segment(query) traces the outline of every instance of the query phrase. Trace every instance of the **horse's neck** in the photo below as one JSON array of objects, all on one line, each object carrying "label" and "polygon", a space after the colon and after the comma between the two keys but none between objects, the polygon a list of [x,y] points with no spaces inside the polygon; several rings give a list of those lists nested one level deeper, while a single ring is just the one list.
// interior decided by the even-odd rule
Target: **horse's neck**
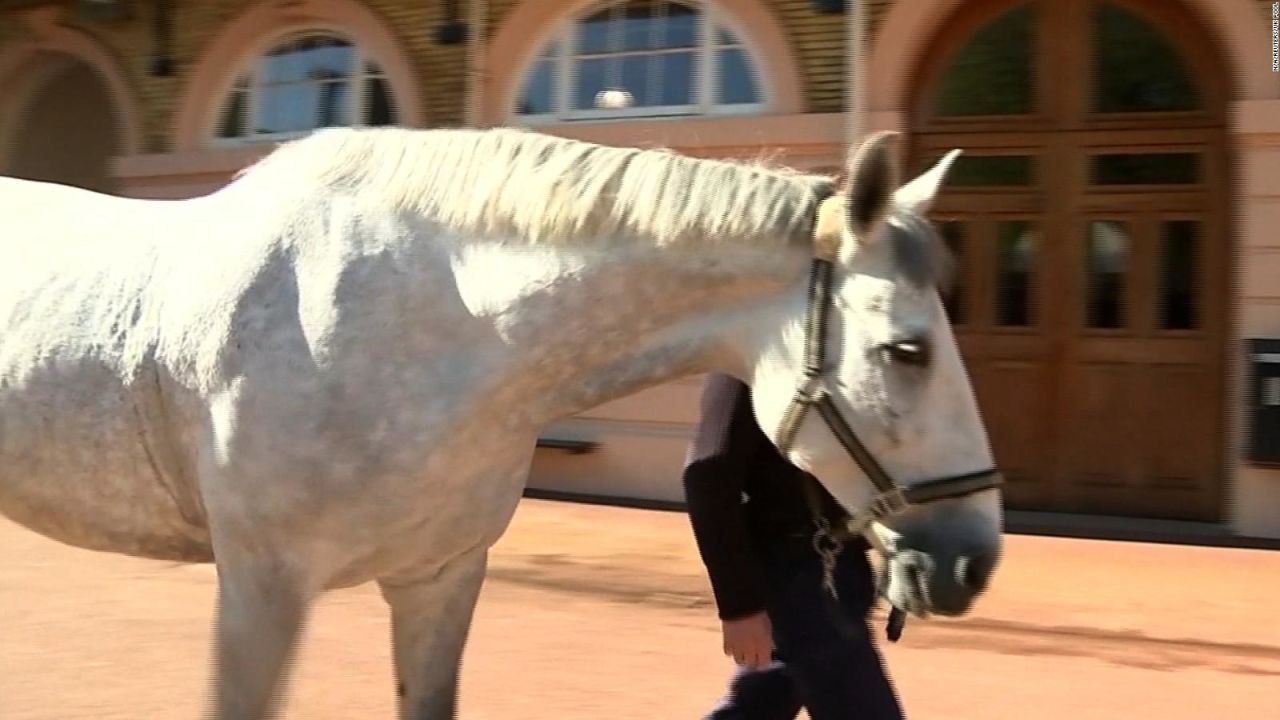
[{"label": "horse's neck", "polygon": [[777,312],[802,289],[807,257],[803,249],[708,248],[700,252],[621,247],[584,251],[538,250],[478,246],[465,253],[457,268],[460,289],[472,312],[490,317],[510,354],[505,395],[531,410],[533,420],[565,416],[679,377],[711,370],[747,373],[751,359],[753,319]]}]

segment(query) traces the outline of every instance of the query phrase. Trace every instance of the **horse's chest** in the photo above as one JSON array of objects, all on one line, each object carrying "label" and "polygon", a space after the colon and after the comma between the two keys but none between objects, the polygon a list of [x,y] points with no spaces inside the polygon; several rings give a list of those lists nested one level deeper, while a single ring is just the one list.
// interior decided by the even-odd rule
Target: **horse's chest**
[{"label": "horse's chest", "polygon": [[148,444],[143,425],[146,403],[139,401],[137,390],[120,381],[111,370],[84,359],[75,369],[32,373],[19,385],[0,389],[0,513],[36,531],[74,546],[173,560],[207,560],[209,539],[198,514],[179,502],[173,476],[164,474],[173,457],[169,450]]},{"label": "horse's chest", "polygon": [[344,587],[376,578],[407,573],[414,574],[477,547],[489,547],[499,539],[508,526],[521,497],[534,442],[518,443],[509,438],[502,442],[442,448],[424,461],[422,472],[412,477],[388,477],[339,509],[330,528],[343,536],[343,542],[329,559],[332,587]]}]

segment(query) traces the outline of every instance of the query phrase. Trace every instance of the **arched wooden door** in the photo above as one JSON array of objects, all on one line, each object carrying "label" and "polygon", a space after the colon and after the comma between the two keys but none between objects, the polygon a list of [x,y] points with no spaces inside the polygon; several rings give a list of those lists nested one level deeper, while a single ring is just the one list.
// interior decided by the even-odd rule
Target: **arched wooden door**
[{"label": "arched wooden door", "polygon": [[947,301],[999,462],[1009,474],[1008,503],[1012,508],[1202,520],[1220,519],[1224,473],[1224,366],[1228,264],[1224,112],[1227,78],[1202,28],[1172,0],[1006,0],[971,3],[943,30],[920,72],[912,118],[911,163],[920,170],[952,147],[964,148],[934,215],[959,261],[958,284]]}]

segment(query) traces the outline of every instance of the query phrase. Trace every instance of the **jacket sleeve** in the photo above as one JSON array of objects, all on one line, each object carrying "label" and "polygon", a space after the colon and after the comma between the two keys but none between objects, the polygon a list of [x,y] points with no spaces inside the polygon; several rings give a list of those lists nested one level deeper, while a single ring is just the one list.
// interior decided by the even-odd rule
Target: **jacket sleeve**
[{"label": "jacket sleeve", "polygon": [[701,401],[701,413],[683,472],[683,482],[689,516],[699,553],[706,567],[721,620],[732,620],[765,609],[765,589],[763,578],[749,539],[743,502],[744,476],[751,464],[756,436],[751,425],[755,421],[750,405],[749,390],[745,384],[729,376],[712,374],[707,377]]}]

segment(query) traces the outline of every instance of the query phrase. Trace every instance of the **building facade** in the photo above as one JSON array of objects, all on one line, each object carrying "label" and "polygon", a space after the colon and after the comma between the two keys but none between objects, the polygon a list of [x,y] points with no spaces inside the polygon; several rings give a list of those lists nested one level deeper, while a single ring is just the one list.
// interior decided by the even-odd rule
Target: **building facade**
[{"label": "building facade", "polygon": [[[761,157],[811,170],[839,171],[849,131],[849,68],[862,63],[865,130],[896,129],[905,133],[908,165],[917,170],[953,146],[966,150],[934,215],[959,261],[959,282],[946,299],[1015,509],[1081,515],[1192,521],[1242,535],[1280,538],[1280,470],[1252,460],[1248,451],[1254,405],[1247,339],[1280,337],[1280,77],[1273,65],[1272,3],[1253,0],[878,0],[868,5],[868,32],[860,55],[852,52],[846,3],[829,0],[310,0],[76,1],[0,0],[0,173],[58,181],[136,197],[179,198],[209,192],[278,143],[321,125],[522,126],[609,144],[664,146],[707,157]],[[537,487],[599,495],[680,500],[679,470],[697,403],[698,378],[689,378],[618,400],[548,428],[548,436],[597,442],[594,453],[538,452],[531,480]]]}]

